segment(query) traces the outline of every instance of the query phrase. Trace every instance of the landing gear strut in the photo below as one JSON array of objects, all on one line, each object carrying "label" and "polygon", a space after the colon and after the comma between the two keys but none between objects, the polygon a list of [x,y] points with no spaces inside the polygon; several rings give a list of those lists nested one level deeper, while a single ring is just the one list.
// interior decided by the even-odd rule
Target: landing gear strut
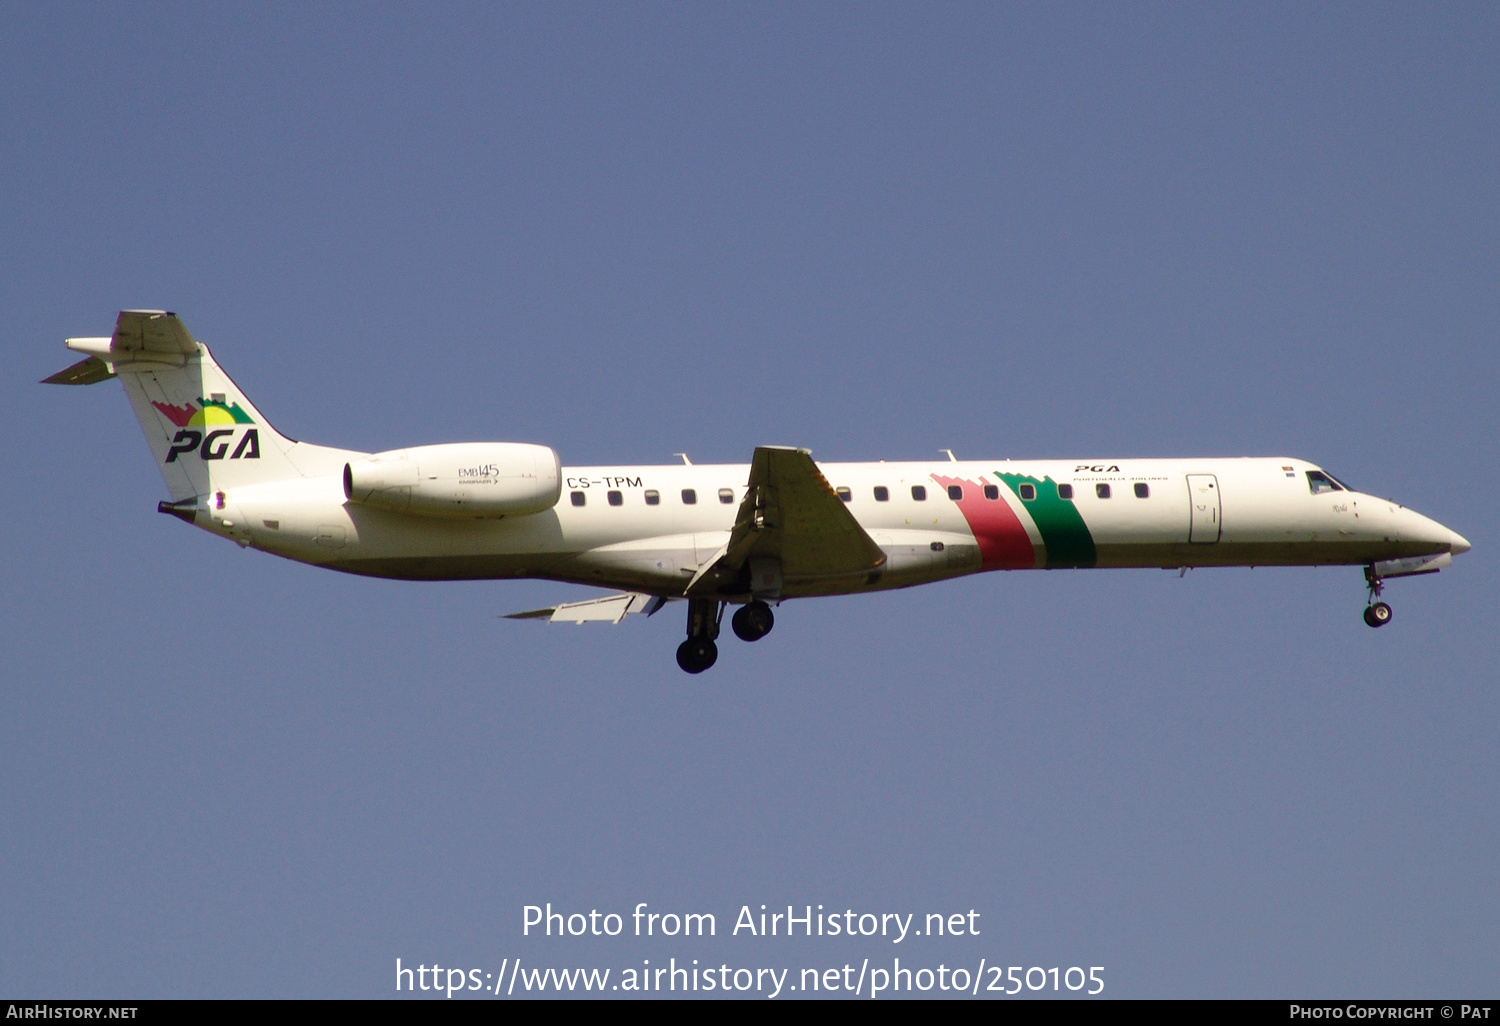
[{"label": "landing gear strut", "polygon": [[1383,580],[1376,574],[1373,565],[1365,567],[1365,575],[1369,596],[1369,602],[1362,617],[1369,626],[1378,628],[1390,622],[1393,614],[1390,605],[1379,600],[1383,590]]},{"label": "landing gear strut", "polygon": [[756,641],[768,634],[774,625],[774,617],[771,607],[763,601],[753,600],[736,611],[732,618],[732,628],[737,637],[747,642]]},{"label": "landing gear strut", "polygon": [[676,655],[678,664],[684,671],[694,674],[701,673],[715,664],[718,654],[715,640],[718,635],[724,604],[712,599],[691,599],[689,603],[687,626],[688,638],[678,647]]}]

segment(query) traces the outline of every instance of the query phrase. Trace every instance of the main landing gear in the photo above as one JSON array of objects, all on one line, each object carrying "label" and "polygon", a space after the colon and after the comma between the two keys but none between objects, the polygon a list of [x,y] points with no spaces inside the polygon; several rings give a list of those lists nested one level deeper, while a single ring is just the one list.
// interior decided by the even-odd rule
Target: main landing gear
[{"label": "main landing gear", "polygon": [[681,669],[692,674],[701,673],[715,664],[718,654],[715,640],[718,635],[724,604],[716,600],[706,599],[690,599],[687,626],[688,637],[677,649],[676,658]]},{"label": "main landing gear", "polygon": [[1365,622],[1371,627],[1377,628],[1389,623],[1393,615],[1391,607],[1386,603],[1379,600],[1383,590],[1383,581],[1376,573],[1373,565],[1366,567],[1364,571],[1369,595],[1369,601],[1363,615]]},{"label": "main landing gear", "polygon": [[[678,664],[684,671],[694,674],[701,673],[714,665],[718,655],[716,643],[724,610],[725,603],[710,599],[691,599],[689,603],[687,630],[689,637],[678,647],[676,656]],[[731,618],[733,632],[742,640],[752,642],[760,639],[770,632],[774,624],[774,616],[770,606],[762,600],[753,600],[738,609]]]},{"label": "main landing gear", "polygon": [[736,611],[732,618],[732,628],[737,637],[747,642],[754,642],[768,634],[774,625],[774,618],[771,607],[763,601],[755,600],[746,604]]}]

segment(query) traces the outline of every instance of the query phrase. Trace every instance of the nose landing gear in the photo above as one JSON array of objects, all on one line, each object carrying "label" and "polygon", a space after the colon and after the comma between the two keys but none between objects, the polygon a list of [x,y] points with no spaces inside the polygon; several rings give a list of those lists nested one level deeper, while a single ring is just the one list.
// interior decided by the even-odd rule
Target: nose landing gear
[{"label": "nose landing gear", "polygon": [[1370,627],[1377,628],[1389,623],[1393,615],[1391,607],[1380,599],[1383,589],[1383,581],[1376,573],[1373,565],[1366,567],[1364,571],[1369,595],[1369,601],[1363,615],[1364,620]]},{"label": "nose landing gear", "polygon": [[692,599],[689,603],[687,626],[688,637],[677,649],[676,658],[681,669],[692,674],[701,673],[715,664],[718,654],[715,640],[718,635],[724,605],[716,600]]}]

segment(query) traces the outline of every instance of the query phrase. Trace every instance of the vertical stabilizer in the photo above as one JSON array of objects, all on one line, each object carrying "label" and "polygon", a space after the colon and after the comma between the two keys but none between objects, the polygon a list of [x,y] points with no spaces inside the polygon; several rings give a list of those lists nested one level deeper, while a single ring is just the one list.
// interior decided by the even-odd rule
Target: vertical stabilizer
[{"label": "vertical stabilizer", "polygon": [[174,502],[253,484],[328,473],[342,465],[340,451],[294,442],[278,433],[214,361],[207,348],[193,339],[176,315],[168,311],[121,311],[112,337],[68,339],[68,347],[87,355],[87,359],[45,380],[50,383],[87,384],[117,376],[122,382]]}]

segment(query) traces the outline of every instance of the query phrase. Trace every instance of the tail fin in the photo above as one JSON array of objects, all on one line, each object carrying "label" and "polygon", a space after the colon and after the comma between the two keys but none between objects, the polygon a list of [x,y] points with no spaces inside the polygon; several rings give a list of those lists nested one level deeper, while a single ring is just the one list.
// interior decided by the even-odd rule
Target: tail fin
[{"label": "tail fin", "polygon": [[347,453],[293,441],[277,432],[217,365],[205,346],[193,339],[174,312],[122,310],[111,338],[69,338],[67,347],[88,355],[86,359],[46,379],[45,383],[90,384],[116,376],[121,379],[174,502],[263,482],[338,472]]}]

